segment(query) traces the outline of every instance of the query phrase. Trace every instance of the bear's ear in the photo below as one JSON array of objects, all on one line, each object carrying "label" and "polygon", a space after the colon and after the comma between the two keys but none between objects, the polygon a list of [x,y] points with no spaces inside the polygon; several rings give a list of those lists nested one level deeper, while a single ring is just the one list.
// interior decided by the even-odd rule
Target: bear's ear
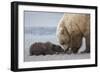
[{"label": "bear's ear", "polygon": [[59,33],[64,34],[65,28],[64,23],[62,22],[59,28]]}]

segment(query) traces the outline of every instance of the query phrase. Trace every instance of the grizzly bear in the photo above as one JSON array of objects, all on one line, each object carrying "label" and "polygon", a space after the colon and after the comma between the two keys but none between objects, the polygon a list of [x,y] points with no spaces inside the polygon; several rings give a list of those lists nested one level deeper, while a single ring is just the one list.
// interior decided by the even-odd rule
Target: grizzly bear
[{"label": "grizzly bear", "polygon": [[70,50],[70,53],[77,53],[82,44],[82,38],[84,37],[86,41],[85,40],[86,45],[86,49],[81,53],[89,53],[90,51],[90,14],[76,13],[64,13],[64,14],[59,23],[58,23],[56,35],[57,35],[57,41],[60,43],[61,47],[66,51],[64,52],[69,52]]},{"label": "grizzly bear", "polygon": [[53,44],[49,42],[44,43],[40,42],[35,42],[37,43],[32,44],[30,48],[30,56],[34,55],[38,55],[36,56],[41,55],[47,55],[60,54],[58,53],[64,52],[62,48],[60,46]]},{"label": "grizzly bear", "polygon": [[52,46],[51,44],[38,42],[39,43],[35,43],[31,45],[30,49],[30,53],[31,57],[33,55],[45,55],[50,54],[51,55],[55,53],[55,52],[51,50]]}]

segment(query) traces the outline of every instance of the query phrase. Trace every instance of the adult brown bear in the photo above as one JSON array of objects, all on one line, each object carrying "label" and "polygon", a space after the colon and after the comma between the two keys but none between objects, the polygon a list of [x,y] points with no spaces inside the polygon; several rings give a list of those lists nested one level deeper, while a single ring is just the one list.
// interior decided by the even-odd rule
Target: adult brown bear
[{"label": "adult brown bear", "polygon": [[59,23],[57,27],[57,32],[56,33],[57,37],[57,41],[59,42],[61,46],[65,51],[66,52],[68,52],[70,49],[70,52],[77,53],[79,49],[81,46],[82,42],[82,38],[84,37],[86,41],[85,40],[86,45],[86,49],[82,52],[89,53],[90,51],[90,14],[76,13],[64,13],[64,14]]}]

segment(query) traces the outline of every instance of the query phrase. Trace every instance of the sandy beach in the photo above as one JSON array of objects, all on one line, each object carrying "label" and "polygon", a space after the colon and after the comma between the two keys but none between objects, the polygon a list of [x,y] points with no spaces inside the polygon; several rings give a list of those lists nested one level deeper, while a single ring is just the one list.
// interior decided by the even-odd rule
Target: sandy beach
[{"label": "sandy beach", "polygon": [[25,56],[24,62],[25,60],[25,62],[34,61],[44,61],[57,60],[69,60],[82,59],[89,59],[90,58],[90,54],[70,54],[72,55],[64,54],[55,55],[57,54],[53,55],[48,55],[42,56],[44,55],[36,56]]}]

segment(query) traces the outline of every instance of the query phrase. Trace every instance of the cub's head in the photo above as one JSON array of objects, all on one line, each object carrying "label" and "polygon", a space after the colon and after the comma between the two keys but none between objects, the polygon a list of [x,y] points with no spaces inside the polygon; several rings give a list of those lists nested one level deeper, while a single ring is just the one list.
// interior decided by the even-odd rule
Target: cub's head
[{"label": "cub's head", "polygon": [[71,38],[66,27],[62,26],[63,27],[59,27],[57,30],[57,35],[56,33],[57,37],[57,40],[63,49],[66,50],[70,47],[70,38]]}]

